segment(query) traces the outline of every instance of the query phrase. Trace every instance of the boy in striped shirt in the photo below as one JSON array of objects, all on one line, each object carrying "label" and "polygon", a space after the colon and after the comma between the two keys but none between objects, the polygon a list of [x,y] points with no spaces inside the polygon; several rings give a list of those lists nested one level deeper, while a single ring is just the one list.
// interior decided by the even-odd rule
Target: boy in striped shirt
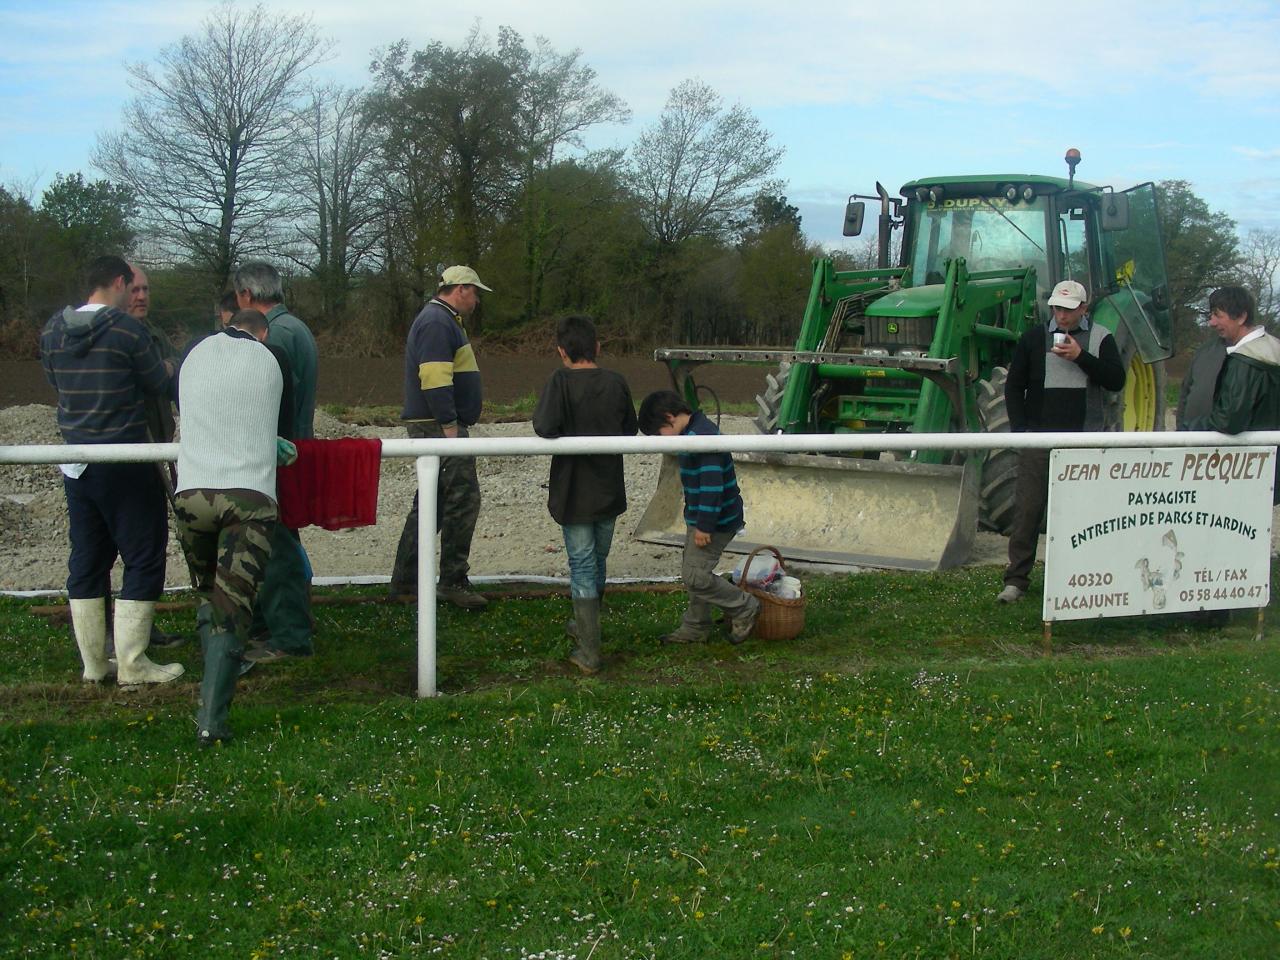
[{"label": "boy in striped shirt", "polygon": [[[740,644],[751,634],[761,606],[756,598],[715,575],[715,568],[725,548],[744,526],[744,510],[731,455],[727,453],[679,453],[687,530],[681,575],[690,599],[679,628],[661,638],[662,642],[682,644],[706,642],[711,629],[711,607],[719,607],[731,621],[730,642]],[[640,430],[647,435],[676,436],[719,435],[720,431],[704,414],[693,410],[673,391],[658,391],[647,396],[641,404],[638,416]]]}]

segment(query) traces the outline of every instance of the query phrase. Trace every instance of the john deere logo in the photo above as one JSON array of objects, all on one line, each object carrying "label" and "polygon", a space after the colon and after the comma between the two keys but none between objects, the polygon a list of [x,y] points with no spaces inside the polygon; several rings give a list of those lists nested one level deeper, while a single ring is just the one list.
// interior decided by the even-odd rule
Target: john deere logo
[{"label": "john deere logo", "polygon": [[887,326],[887,330],[889,334],[896,335],[899,331],[899,325],[895,322],[890,322]]}]

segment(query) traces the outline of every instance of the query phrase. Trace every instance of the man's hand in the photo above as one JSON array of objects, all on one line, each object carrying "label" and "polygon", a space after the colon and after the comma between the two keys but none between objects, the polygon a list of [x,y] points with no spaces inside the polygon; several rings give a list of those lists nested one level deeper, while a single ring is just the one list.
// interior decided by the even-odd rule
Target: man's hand
[{"label": "man's hand", "polygon": [[458,427],[455,423],[454,425],[442,427],[442,433],[445,438],[454,439],[458,437]]},{"label": "man's hand", "polygon": [[711,534],[702,530],[695,528],[693,532],[695,547],[703,548],[709,545],[711,541]]},{"label": "man's hand", "polygon": [[1081,348],[1078,342],[1072,337],[1068,335],[1062,344],[1055,344],[1051,351],[1056,355],[1074,363],[1081,354]]}]

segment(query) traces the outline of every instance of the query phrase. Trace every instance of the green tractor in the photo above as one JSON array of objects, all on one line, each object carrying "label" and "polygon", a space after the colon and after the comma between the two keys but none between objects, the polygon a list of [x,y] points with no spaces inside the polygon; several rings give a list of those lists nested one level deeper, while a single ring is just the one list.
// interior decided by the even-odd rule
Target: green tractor
[{"label": "green tractor", "polygon": [[[658,350],[654,356],[668,365],[675,387],[696,408],[700,392],[692,373],[703,362],[726,361],[774,366],[758,399],[757,427],[766,434],[1007,432],[1003,385],[1014,346],[1026,328],[1049,320],[1047,294],[1060,279],[1079,280],[1091,293],[1091,318],[1113,332],[1127,371],[1126,388],[1109,400],[1108,429],[1149,431],[1163,429],[1164,360],[1173,353],[1167,277],[1154,186],[1148,182],[1122,192],[1074,180],[1079,152],[1068,151],[1069,178],[1017,175],[935,177],[910,181],[895,199],[878,183],[876,197],[853,196],[846,210],[844,235],[860,235],[867,199],[879,201],[878,264],[873,270],[841,271],[828,259],[818,260],[795,349],[687,348]],[[766,454],[738,456],[749,527],[733,548],[748,551],[765,542],[795,559],[911,569],[943,569],[966,561],[977,525],[1005,534],[1012,522],[1017,456],[1008,448],[967,455],[945,450],[920,450],[909,456],[876,453],[871,442],[865,454],[850,456]],[[657,491],[635,535],[644,541],[683,544],[678,471],[665,461]],[[889,266],[895,230],[901,230],[900,264]]]}]

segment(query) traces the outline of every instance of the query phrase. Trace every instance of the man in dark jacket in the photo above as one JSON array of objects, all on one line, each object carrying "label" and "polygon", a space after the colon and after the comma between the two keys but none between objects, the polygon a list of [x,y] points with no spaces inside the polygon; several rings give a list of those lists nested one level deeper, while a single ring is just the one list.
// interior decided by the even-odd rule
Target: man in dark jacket
[{"label": "man in dark jacket", "polygon": [[[156,602],[164,586],[168,532],[165,495],[160,476],[153,463],[62,463],[70,526],[71,549],[67,587],[75,636],[82,657],[85,681],[100,682],[107,675],[106,622],[111,569],[117,556],[124,562],[123,585],[114,608],[114,636],[118,661],[117,678],[121,686],[170,682],[183,673],[182,664],[154,664],[146,655]],[[58,392],[58,426],[67,444],[147,443],[145,397],[168,395],[173,369],[162,358],[153,339],[141,323],[125,312],[134,272],[119,256],[102,256],[89,263],[86,280],[90,293],[83,307],[68,307],[50,319],[41,335],[41,360],[47,379]]]},{"label": "man in dark jacket", "polygon": [[1244,287],[1230,286],[1216,289],[1209,298],[1209,324],[1225,348],[1225,360],[1213,383],[1212,403],[1207,411],[1189,410],[1178,426],[1186,430],[1216,430],[1230,435],[1253,430],[1280,430],[1280,340],[1268,334],[1262,326],[1255,324],[1253,298]]},{"label": "man in dark jacket", "polygon": [[[1114,338],[1107,329],[1089,321],[1087,291],[1079,282],[1067,280],[1056,285],[1048,300],[1053,316],[1048,326],[1035,326],[1025,332],[1017,344],[1009,371],[1005,394],[1011,432],[1061,432],[1098,431],[1104,429],[1102,390],[1118,391],[1124,388],[1125,372]],[[1015,518],[1009,544],[1009,561],[1004,576],[1005,585],[997,599],[1003,603],[1013,603],[1025,596],[1047,504],[1050,449],[1020,450]]]}]

